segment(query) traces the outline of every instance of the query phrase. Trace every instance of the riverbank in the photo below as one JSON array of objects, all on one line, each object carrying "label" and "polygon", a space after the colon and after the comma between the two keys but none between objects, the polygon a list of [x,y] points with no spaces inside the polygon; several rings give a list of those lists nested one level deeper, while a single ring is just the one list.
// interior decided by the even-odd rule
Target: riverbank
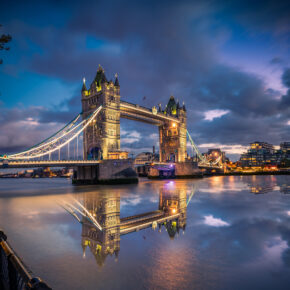
[{"label": "riverbank", "polygon": [[226,173],[216,174],[214,175],[225,176],[242,176],[247,175],[245,176],[254,175],[290,175],[290,171],[286,170],[288,171],[264,171],[258,172],[234,172]]}]

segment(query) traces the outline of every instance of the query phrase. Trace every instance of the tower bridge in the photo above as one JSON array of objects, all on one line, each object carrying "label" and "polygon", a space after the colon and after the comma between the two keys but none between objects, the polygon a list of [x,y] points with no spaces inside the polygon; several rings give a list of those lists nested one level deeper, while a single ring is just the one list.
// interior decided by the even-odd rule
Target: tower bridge
[{"label": "tower bridge", "polygon": [[160,162],[184,162],[186,157],[186,110],[184,105],[180,106],[175,100],[172,95],[164,111],[161,106],[150,109],[120,100],[120,87],[117,74],[114,81],[107,81],[103,68],[99,66],[95,77],[88,90],[84,81],[82,89],[82,101],[83,119],[93,113],[96,108],[102,106],[102,111],[96,118],[90,127],[89,125],[84,132],[84,149],[86,159],[96,155],[98,159],[110,159],[111,154],[120,150],[120,118],[124,118],[136,121],[148,123],[158,126],[159,130],[160,156]]},{"label": "tower bridge", "polygon": [[187,210],[188,205],[197,188],[193,187],[188,197],[187,194],[187,187],[183,184],[178,184],[178,186],[172,182],[168,182],[159,187],[159,198],[158,209],[154,211],[140,213],[132,216],[121,217],[120,208],[120,204],[122,196],[120,190],[103,192],[104,193],[84,193],[82,197],[77,200],[72,200],[71,202],[65,201],[61,202],[62,207],[74,217],[82,226],[82,231],[81,244],[85,255],[86,248],[89,248],[91,252],[100,266],[104,264],[107,256],[114,255],[117,257],[121,248],[120,246],[121,236],[149,228],[161,232],[162,228],[166,231],[170,239],[174,239],[180,230],[184,231],[186,226]]},{"label": "tower bridge", "polygon": [[[76,173],[75,180],[82,182],[113,179],[136,180],[136,173],[132,171],[133,161],[128,159],[128,152],[121,151],[120,142],[120,120],[124,118],[157,126],[159,131],[159,149],[160,163],[172,163],[180,171],[179,175],[195,175],[194,165],[187,162],[187,136],[198,158],[200,167],[222,169],[223,165],[220,159],[214,160],[207,160],[200,152],[187,131],[187,117],[185,105],[181,105],[171,96],[166,107],[162,109],[161,105],[148,108],[121,100],[118,76],[116,74],[114,81],[108,81],[103,68],[99,66],[94,79],[88,88],[84,79],[81,91],[82,112],[60,130],[40,143],[24,151],[13,154],[7,154],[0,156],[0,165],[4,168],[37,167],[42,166],[65,167],[76,167]],[[61,158],[62,151],[66,151],[66,158]],[[83,156],[79,159],[80,150]]]}]

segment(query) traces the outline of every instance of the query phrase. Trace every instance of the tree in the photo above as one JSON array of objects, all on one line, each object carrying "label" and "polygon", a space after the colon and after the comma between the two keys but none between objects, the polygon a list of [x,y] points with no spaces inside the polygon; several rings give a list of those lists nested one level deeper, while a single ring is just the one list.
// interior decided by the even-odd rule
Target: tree
[{"label": "tree", "polygon": [[[12,37],[8,34],[2,34],[0,37],[0,50],[6,50],[6,51],[10,49],[10,47],[7,47],[7,43],[9,43],[11,41]],[[2,58],[1,60],[0,58],[0,64],[4,63],[3,62]],[[1,27],[2,27],[1,23],[0,26]]]}]

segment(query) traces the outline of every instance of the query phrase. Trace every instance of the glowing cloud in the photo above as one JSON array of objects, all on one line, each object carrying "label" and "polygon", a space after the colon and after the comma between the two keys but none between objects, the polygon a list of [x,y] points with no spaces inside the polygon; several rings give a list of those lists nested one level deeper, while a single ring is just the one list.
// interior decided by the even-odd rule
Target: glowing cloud
[{"label": "glowing cloud", "polygon": [[204,113],[204,120],[211,121],[216,118],[219,118],[229,113],[229,110],[224,110],[216,109],[214,110],[209,110],[205,112]]},{"label": "glowing cloud", "polygon": [[218,143],[206,143],[202,144],[199,144],[198,147],[201,148],[207,148],[205,149],[214,148],[219,148],[223,151],[224,151],[228,154],[240,154],[244,152],[248,149],[248,146],[238,145],[225,145]]},{"label": "glowing cloud", "polygon": [[221,227],[228,226],[231,225],[227,222],[222,220],[223,219],[213,217],[212,215],[207,215],[209,216],[204,216],[204,224],[215,227]]},{"label": "glowing cloud", "polygon": [[121,129],[121,137],[122,143],[127,144],[131,144],[137,142],[139,142],[141,139],[141,134],[138,132],[134,130],[132,131],[128,131]]}]

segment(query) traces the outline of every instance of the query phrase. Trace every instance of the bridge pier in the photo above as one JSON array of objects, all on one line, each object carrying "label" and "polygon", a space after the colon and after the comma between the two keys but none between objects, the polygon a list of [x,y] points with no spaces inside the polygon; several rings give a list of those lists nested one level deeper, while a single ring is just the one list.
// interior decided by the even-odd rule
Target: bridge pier
[{"label": "bridge pier", "polygon": [[85,166],[77,166],[75,170],[73,180],[73,184],[121,184],[138,183],[138,178],[135,170],[134,169],[134,165],[133,160],[126,159],[118,160],[104,160],[99,163],[95,165]]},{"label": "bridge pier", "polygon": [[202,171],[198,168],[198,164],[195,162],[177,162],[177,163],[165,165],[166,166],[152,166],[149,170],[148,174],[148,178],[154,179],[155,177],[156,179],[163,178],[189,178],[202,177],[203,175]]}]

